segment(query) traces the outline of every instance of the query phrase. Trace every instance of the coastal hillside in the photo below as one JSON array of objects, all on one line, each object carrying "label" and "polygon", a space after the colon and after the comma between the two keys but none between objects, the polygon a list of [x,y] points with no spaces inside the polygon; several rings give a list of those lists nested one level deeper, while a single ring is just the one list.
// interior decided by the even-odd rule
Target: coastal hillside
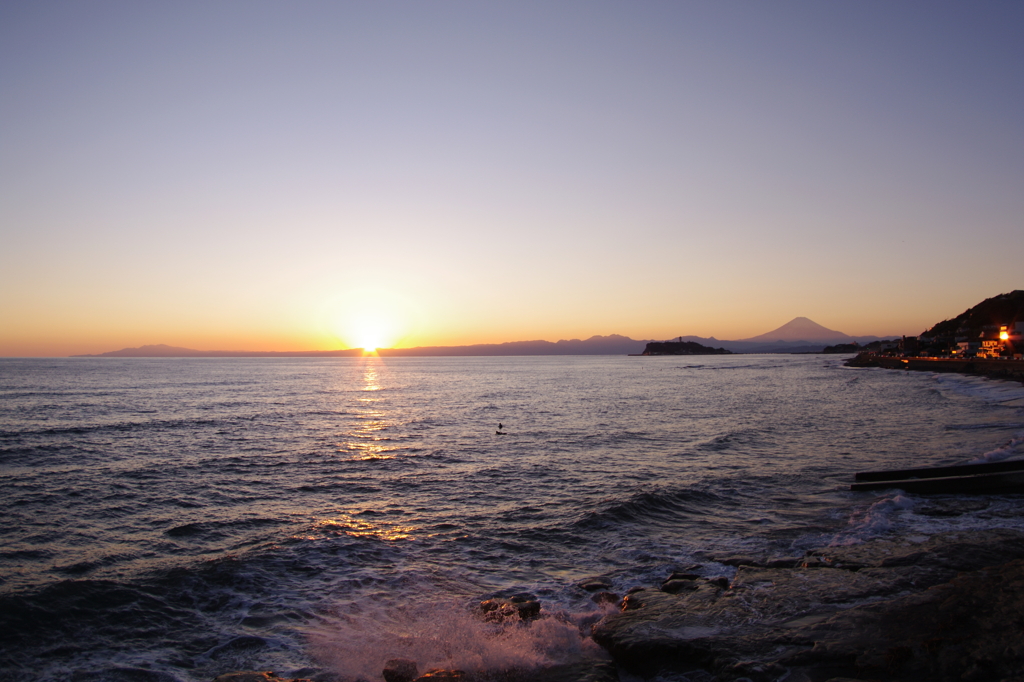
[{"label": "coastal hillside", "polygon": [[1015,290],[985,300],[953,318],[938,323],[920,335],[926,337],[944,337],[967,336],[977,337],[984,327],[998,325],[1011,325],[1020,320],[1024,320],[1024,290]]}]

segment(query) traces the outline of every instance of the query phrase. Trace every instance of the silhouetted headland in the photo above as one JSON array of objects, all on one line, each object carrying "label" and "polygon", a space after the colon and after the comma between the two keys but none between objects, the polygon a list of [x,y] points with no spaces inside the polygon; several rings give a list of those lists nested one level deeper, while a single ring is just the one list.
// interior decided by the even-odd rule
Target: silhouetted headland
[{"label": "silhouetted headland", "polygon": [[714,348],[690,341],[668,341],[664,342],[652,342],[648,343],[642,355],[646,356],[661,355],[713,355],[732,354],[732,351],[722,348]]}]

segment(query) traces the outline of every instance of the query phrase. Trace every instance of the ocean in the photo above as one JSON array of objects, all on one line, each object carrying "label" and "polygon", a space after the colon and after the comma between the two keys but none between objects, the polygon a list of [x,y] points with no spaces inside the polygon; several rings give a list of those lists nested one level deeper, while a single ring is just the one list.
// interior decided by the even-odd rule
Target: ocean
[{"label": "ocean", "polygon": [[[586,632],[604,612],[577,583],[601,575],[620,597],[631,586],[659,584],[675,569],[729,577],[734,570],[716,560],[732,555],[795,556],[810,548],[889,535],[925,536],[946,530],[1024,526],[1022,497],[913,496],[893,491],[852,493],[848,488],[855,471],[1000,459],[1024,455],[1024,385],[966,376],[845,368],[842,355],[738,355],[682,357],[585,357],[242,359],[0,359],[0,679],[138,682],[199,682],[231,670],[255,669],[328,680],[378,680],[385,660],[403,655],[426,667],[496,670],[602,656]],[[473,616],[472,606],[487,598],[524,593],[540,599],[546,618],[528,627],[502,628]]]}]

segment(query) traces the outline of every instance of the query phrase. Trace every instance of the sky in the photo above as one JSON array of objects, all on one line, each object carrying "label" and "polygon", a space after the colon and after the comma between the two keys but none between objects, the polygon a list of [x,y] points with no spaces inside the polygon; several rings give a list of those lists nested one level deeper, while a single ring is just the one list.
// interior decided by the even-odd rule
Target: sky
[{"label": "sky", "polygon": [[381,345],[399,347],[581,338],[615,333],[646,340],[693,335],[732,339],[755,337],[800,316],[851,335],[915,334],[989,297],[1024,287],[1024,3],[1016,2],[364,2],[40,2],[0,3],[0,356],[60,356],[160,343],[206,350],[309,350]]}]

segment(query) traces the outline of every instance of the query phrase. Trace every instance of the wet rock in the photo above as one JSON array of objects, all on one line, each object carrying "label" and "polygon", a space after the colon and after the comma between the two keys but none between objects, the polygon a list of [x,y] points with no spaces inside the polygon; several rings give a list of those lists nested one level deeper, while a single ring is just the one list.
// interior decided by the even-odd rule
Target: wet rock
[{"label": "wet rock", "polygon": [[666,580],[666,582],[674,580],[691,580],[691,581],[699,579],[701,576],[697,573],[688,571],[684,572],[673,572]]},{"label": "wet rock", "polygon": [[593,576],[591,577],[585,578],[577,582],[577,586],[586,591],[592,592],[602,590],[610,590],[612,586],[611,581],[602,576]]},{"label": "wet rock", "polygon": [[412,682],[418,675],[418,667],[415,661],[409,659],[399,658],[387,660],[382,673],[385,682]]},{"label": "wet rock", "polygon": [[696,590],[699,586],[693,579],[670,579],[661,585],[661,591],[673,594],[686,590]]},{"label": "wet rock", "polygon": [[795,616],[820,611],[823,606],[837,608],[863,600],[895,595],[902,590],[899,585],[894,585],[889,572],[869,573],[854,573],[826,568],[808,569],[770,569],[741,567],[733,579],[728,595],[742,604],[748,619],[759,622],[770,620],[788,620]]},{"label": "wet rock", "polygon": [[633,586],[627,590],[626,594],[632,594],[636,592],[646,590],[647,588],[643,586]]},{"label": "wet rock", "polygon": [[843,557],[842,554],[837,555],[827,550],[810,551],[796,564],[800,567],[809,568],[823,567],[832,568],[837,568],[852,571],[856,571],[865,568],[867,564]]},{"label": "wet rock", "polygon": [[730,581],[729,578],[722,576],[710,578],[706,581],[722,589],[728,589],[730,585]]},{"label": "wet rock", "polygon": [[591,597],[591,601],[599,605],[604,604],[617,604],[620,600],[618,596],[611,592],[603,591],[595,594]]},{"label": "wet rock", "polygon": [[413,682],[461,682],[466,679],[466,674],[464,671],[451,669],[431,669],[418,678]]},{"label": "wet rock", "polygon": [[[117,666],[98,670],[76,670],[67,677],[61,678],[71,682],[180,682],[180,678],[169,673],[141,668]],[[22,676],[12,679],[26,679]],[[28,679],[37,679],[29,675]]]},{"label": "wet rock", "polygon": [[760,566],[759,562],[751,557],[739,555],[737,556],[733,556],[716,559],[717,563],[729,566],[737,567],[744,566]]},{"label": "wet rock", "polygon": [[623,612],[641,608],[644,604],[643,596],[646,594],[647,590],[639,590],[628,594],[623,599],[621,609]]},{"label": "wet rock", "polygon": [[807,569],[824,567],[829,569],[831,566],[831,561],[824,557],[810,556],[803,558],[799,564],[799,568]]},{"label": "wet rock", "polygon": [[[696,581],[699,589],[674,593],[648,589],[627,595],[621,612],[603,618],[593,629],[593,636],[624,670],[649,678],[660,673],[713,674],[723,682],[745,679],[758,682],[785,677],[792,682],[817,682],[842,678],[897,682],[924,680],[1024,680],[1024,645],[1020,636],[1024,618],[1024,533],[1005,529],[866,543],[857,547],[825,548],[804,557],[820,559],[813,568],[740,566],[728,591],[710,582]],[[995,567],[978,567],[984,561]]]},{"label": "wet rock", "polygon": [[743,661],[726,666],[721,670],[720,675],[730,679],[746,679],[752,682],[775,682],[785,675],[787,669],[779,664],[747,661]]},{"label": "wet rock", "polygon": [[620,682],[616,667],[611,661],[603,660],[598,661],[588,660],[576,663],[554,666],[543,670],[529,678],[529,682]]},{"label": "wet rock", "polygon": [[278,677],[273,671],[236,671],[223,674],[214,678],[214,682],[311,682],[311,680],[304,678],[286,678]]},{"label": "wet rock", "polygon": [[1024,647],[1020,639],[1020,614],[1024,608],[1024,561],[1016,560],[993,568],[962,574],[950,582],[892,600],[859,606],[837,614],[806,629],[808,646],[779,660],[781,665],[816,668],[826,666],[837,669],[849,677],[885,680],[990,680],[1019,679],[1024,666]]},{"label": "wet rock", "polygon": [[592,637],[607,650],[619,664],[627,670],[645,677],[653,676],[663,667],[705,667],[711,664],[719,654],[716,645],[707,638],[720,632],[721,610],[713,607],[721,590],[705,582],[696,590],[675,595],[660,591],[646,590],[627,596],[622,612],[605,618],[594,627]]},{"label": "wet rock", "polygon": [[613,662],[605,658],[591,658],[536,668],[514,669],[507,669],[499,671],[468,671],[438,668],[429,670],[419,677],[415,678],[410,682],[619,682],[617,670]]},{"label": "wet rock", "polygon": [[828,548],[815,553],[829,558],[833,564],[859,564],[866,567],[914,566],[924,568],[940,568],[956,572],[976,570],[1003,562],[1024,555],[1024,534],[1009,529],[995,529],[984,531],[944,533],[930,538],[904,539],[889,541],[882,540],[846,547]]},{"label": "wet rock", "polygon": [[511,620],[529,621],[539,617],[541,609],[541,603],[530,595],[517,595],[507,598],[495,598],[486,600],[480,603],[480,609],[485,620],[493,622],[505,622]]},{"label": "wet rock", "polygon": [[803,557],[782,557],[780,558],[773,558],[765,562],[765,568],[793,568],[798,566],[803,562]]}]

